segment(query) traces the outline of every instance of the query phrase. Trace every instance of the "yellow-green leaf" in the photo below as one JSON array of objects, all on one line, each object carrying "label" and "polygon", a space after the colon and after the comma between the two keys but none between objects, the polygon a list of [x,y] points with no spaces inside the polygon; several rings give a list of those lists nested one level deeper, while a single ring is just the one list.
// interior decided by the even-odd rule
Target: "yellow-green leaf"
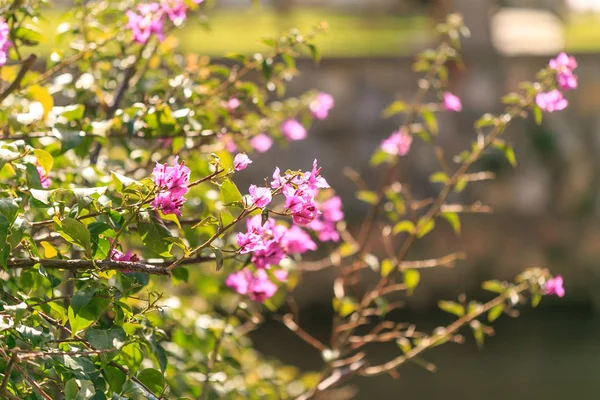
[{"label": "yellow-green leaf", "polygon": [[382,277],[386,277],[394,270],[394,266],[391,260],[389,259],[384,259],[381,263],[381,270],[380,272]]},{"label": "yellow-green leaf", "polygon": [[432,219],[427,218],[427,219],[424,217],[419,220],[419,222],[417,225],[417,238],[421,238],[428,234],[435,226],[435,221]]},{"label": "yellow-green leaf", "polygon": [[442,300],[438,302],[438,304],[439,308],[447,312],[455,315],[459,317],[461,317],[465,315],[465,311],[464,307],[460,304],[450,301],[446,301]]},{"label": "yellow-green leaf", "polygon": [[393,234],[396,235],[402,232],[412,233],[414,231],[415,227],[413,223],[411,221],[407,220],[403,220],[394,225],[393,229],[392,230]]},{"label": "yellow-green leaf", "polygon": [[461,225],[460,218],[458,214],[453,212],[444,212],[442,213],[441,214],[441,218],[442,217],[448,221],[454,231],[457,235],[460,234],[461,230]]},{"label": "yellow-green leaf", "polygon": [[51,171],[53,164],[53,158],[50,153],[44,150],[40,149],[35,149],[34,151],[38,164],[43,168],[46,173],[48,173]]},{"label": "yellow-green leaf", "polygon": [[405,271],[404,272],[404,284],[406,285],[408,292],[409,295],[413,293],[415,288],[416,288],[420,280],[420,274],[418,270],[414,269],[409,269]]}]

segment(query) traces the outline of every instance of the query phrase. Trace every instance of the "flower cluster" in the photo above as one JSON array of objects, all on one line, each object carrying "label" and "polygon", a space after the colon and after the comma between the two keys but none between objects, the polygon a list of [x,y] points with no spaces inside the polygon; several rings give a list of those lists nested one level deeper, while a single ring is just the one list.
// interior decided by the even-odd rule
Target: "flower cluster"
[{"label": "flower cluster", "polygon": [[391,136],[384,140],[381,144],[381,149],[386,153],[391,155],[400,156],[404,156],[409,152],[411,144],[413,139],[411,135],[407,133],[405,129],[401,128],[400,130],[393,132]]},{"label": "flower cluster", "polygon": [[[273,296],[277,290],[277,286],[270,280],[265,270],[280,264],[284,257],[291,255],[304,253],[310,250],[316,250],[317,246],[307,233],[296,225],[289,227],[276,223],[271,217],[262,225],[262,218],[259,214],[247,220],[247,233],[238,233],[237,240],[240,254],[252,253],[251,260],[258,269],[253,273],[248,267],[238,272],[230,274],[226,280],[226,285],[241,294],[248,295],[253,300],[261,302]],[[283,270],[277,270],[272,273],[277,280],[284,282],[287,278],[287,273]]]},{"label": "flower cluster", "polygon": [[320,92],[316,97],[309,105],[312,115],[316,118],[322,120],[328,116],[328,112],[334,107],[334,100],[332,96],[324,92]]},{"label": "flower cluster", "polygon": [[[137,12],[131,10],[127,11],[128,22],[127,27],[132,31],[134,40],[139,43],[146,43],[151,35],[155,35],[159,41],[164,41],[163,25],[166,17],[174,23],[179,24],[185,20],[188,9],[184,0],[161,0],[158,2],[137,5]],[[199,4],[204,0],[194,0],[194,3]]]},{"label": "flower cluster", "polygon": [[252,253],[251,261],[259,268],[269,268],[273,265],[278,265],[286,255],[297,254],[302,254],[310,250],[316,250],[316,245],[307,233],[299,227],[294,225],[288,228],[284,225],[276,224],[274,220],[270,217],[263,225],[261,216],[257,215],[247,221],[247,233],[238,233],[237,238],[237,242],[240,254]]},{"label": "flower cluster", "polygon": [[260,269],[253,272],[249,268],[245,268],[240,271],[229,275],[225,281],[226,285],[240,294],[244,295],[248,295],[251,300],[262,302],[272,297],[277,292],[277,285],[270,280],[268,275],[265,270]]},{"label": "flower cluster", "polygon": [[286,199],[284,207],[286,211],[290,213],[294,222],[300,225],[305,225],[313,221],[316,217],[318,213],[317,205],[315,199],[319,189],[328,188],[330,187],[324,178],[320,176],[321,169],[317,165],[317,160],[314,160],[311,172],[297,173],[295,174],[291,173],[281,176],[280,169],[276,167],[271,184],[272,189],[280,189]]},{"label": "flower cluster", "polygon": [[[556,80],[558,85],[561,89],[566,91],[575,89],[578,85],[577,76],[572,72],[577,67],[577,63],[574,57],[570,56],[563,52],[558,55],[555,59],[551,59],[549,63],[550,68],[556,72]],[[568,106],[568,102],[561,91],[557,89],[554,89],[550,91],[537,94],[536,99],[536,103],[538,107],[547,112],[551,112],[563,110]]]},{"label": "flower cluster", "polygon": [[178,157],[175,157],[174,166],[167,166],[167,164],[161,164],[157,163],[152,173],[154,182],[159,189],[159,191],[150,205],[164,214],[173,214],[181,216],[180,208],[187,201],[184,197],[188,190],[188,186],[190,174],[190,169],[183,164],[178,164]]},{"label": "flower cluster", "polygon": [[8,59],[8,51],[12,44],[9,39],[9,26],[4,20],[0,19],[0,67],[6,63]]},{"label": "flower cluster", "polygon": [[317,204],[320,214],[311,222],[307,226],[317,233],[319,240],[323,242],[328,241],[338,242],[340,238],[339,234],[336,229],[336,223],[340,221],[344,218],[344,214],[342,210],[342,202],[340,196],[335,196],[323,202]]}]

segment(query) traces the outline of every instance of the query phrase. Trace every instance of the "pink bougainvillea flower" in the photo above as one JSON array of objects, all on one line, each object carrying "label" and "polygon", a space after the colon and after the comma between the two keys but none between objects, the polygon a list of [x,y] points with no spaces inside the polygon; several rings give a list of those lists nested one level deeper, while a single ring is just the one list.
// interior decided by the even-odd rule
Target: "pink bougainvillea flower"
[{"label": "pink bougainvillea flower", "polygon": [[317,245],[305,231],[296,225],[292,226],[282,235],[280,243],[285,251],[290,254],[302,254],[308,251],[313,251],[317,249]]},{"label": "pink bougainvillea flower", "polygon": [[273,239],[268,241],[263,249],[258,250],[254,252],[251,260],[257,268],[266,269],[273,265],[278,265],[282,261],[286,254],[277,241]]},{"label": "pink bougainvillea flower", "polygon": [[406,155],[409,151],[411,146],[412,140],[412,136],[406,133],[405,129],[401,129],[401,130],[393,132],[391,136],[386,139],[381,143],[381,147],[384,152],[393,155],[397,155],[402,156]]},{"label": "pink bougainvillea flower", "polygon": [[162,211],[165,214],[172,214],[181,215],[180,209],[187,199],[183,198],[188,191],[188,187],[190,174],[190,169],[182,163],[178,165],[178,157],[176,157],[172,166],[157,163],[152,173],[154,182],[160,190],[151,203],[151,206]]},{"label": "pink bougainvillea flower", "polygon": [[253,278],[249,281],[248,290],[248,294],[250,298],[255,301],[262,302],[272,297],[277,291],[277,287],[274,283],[270,281],[267,273],[263,270],[259,270],[255,271]]},{"label": "pink bougainvillea flower", "polygon": [[304,126],[294,119],[288,119],[281,124],[281,130],[284,136],[288,139],[293,141],[302,140],[306,138],[307,132]]},{"label": "pink bougainvillea flower", "polygon": [[334,100],[332,96],[326,93],[320,92],[316,97],[309,105],[310,110],[315,118],[322,120],[328,116],[328,112],[334,107]]},{"label": "pink bougainvillea flower", "polygon": [[248,167],[248,165],[253,162],[252,161],[245,153],[238,153],[234,158],[234,170],[239,171],[243,170]]},{"label": "pink bougainvillea flower", "polygon": [[177,25],[183,22],[186,18],[188,9],[186,5],[184,0],[160,0],[160,4],[162,9],[167,15],[172,22]]},{"label": "pink bougainvillea flower", "polygon": [[281,269],[273,271],[273,276],[278,280],[281,282],[283,282],[287,281],[288,277],[288,273],[286,270]]},{"label": "pink bougainvillea flower", "polygon": [[574,57],[568,55],[562,51],[555,59],[550,59],[549,66],[556,71],[556,75],[557,81],[560,87],[564,90],[572,90],[577,88],[578,84],[577,76],[572,72],[578,66],[577,62]]},{"label": "pink bougainvillea flower", "polygon": [[4,65],[8,60],[8,51],[12,44],[9,39],[10,34],[9,29],[9,25],[2,19],[0,19],[0,67]]},{"label": "pink bougainvillea flower", "polygon": [[443,103],[444,109],[448,111],[459,112],[462,110],[462,105],[461,101],[459,97],[449,92],[445,92],[443,95]]},{"label": "pink bougainvillea flower", "polygon": [[307,191],[299,188],[295,188],[290,185],[285,185],[282,191],[286,199],[284,208],[291,213],[293,221],[298,224],[304,225],[314,220],[318,212],[313,195]]},{"label": "pink bougainvillea flower", "polygon": [[264,134],[261,133],[261,134],[254,136],[250,141],[251,146],[258,152],[261,153],[265,152],[270,149],[273,143],[273,140],[268,135]]},{"label": "pink bougainvillea flower", "polygon": [[565,294],[565,290],[563,286],[563,279],[561,275],[556,275],[555,277],[547,280],[544,286],[544,293],[550,295],[556,295],[559,297],[563,297]]},{"label": "pink bougainvillea flower", "polygon": [[[136,262],[140,261],[139,257],[135,254],[132,254],[131,250],[128,250],[126,254],[116,249],[112,249],[109,255],[110,259],[115,261]],[[125,273],[129,273],[132,271],[130,270],[121,270],[121,272]]]},{"label": "pink bougainvillea flower", "polygon": [[568,106],[568,102],[560,91],[556,89],[549,92],[542,92],[536,95],[536,104],[543,110],[547,112],[551,112],[563,110]]},{"label": "pink bougainvillea flower", "polygon": [[272,198],[271,189],[264,187],[258,187],[255,185],[251,185],[249,188],[249,192],[253,200],[253,204],[258,207],[263,208],[271,202]]},{"label": "pink bougainvillea flower", "polygon": [[230,98],[225,104],[225,108],[230,112],[238,108],[241,104],[240,100],[238,98],[232,97],[234,98]]},{"label": "pink bougainvillea flower", "polygon": [[146,43],[153,33],[160,41],[164,41],[164,35],[163,31],[164,13],[160,3],[150,3],[148,4],[140,4],[137,6],[138,12],[133,11],[131,10],[127,11],[128,22],[127,27],[132,31],[134,40],[139,43]]},{"label": "pink bougainvillea flower", "polygon": [[250,231],[246,233],[237,233],[237,243],[240,248],[239,253],[244,254],[255,251],[262,250],[266,247],[263,238],[263,236],[255,232]]},{"label": "pink bougainvillea flower", "polygon": [[253,273],[247,268],[245,268],[238,272],[230,274],[226,279],[225,284],[238,293],[244,295],[248,295],[249,298],[255,301],[262,302],[272,297],[277,292],[277,286],[269,280],[268,274],[263,270],[258,270]]},{"label": "pink bougainvillea flower", "polygon": [[47,188],[51,185],[51,181],[48,175],[44,169],[44,168],[38,165],[36,167],[39,177],[42,188],[46,189]]},{"label": "pink bougainvillea flower", "polygon": [[336,228],[336,222],[340,221],[344,218],[344,214],[342,210],[342,204],[340,196],[335,196],[317,205],[320,212],[321,212],[315,220],[308,224],[308,227],[317,233],[319,240],[323,242],[328,241],[332,241],[336,242],[341,240]]}]

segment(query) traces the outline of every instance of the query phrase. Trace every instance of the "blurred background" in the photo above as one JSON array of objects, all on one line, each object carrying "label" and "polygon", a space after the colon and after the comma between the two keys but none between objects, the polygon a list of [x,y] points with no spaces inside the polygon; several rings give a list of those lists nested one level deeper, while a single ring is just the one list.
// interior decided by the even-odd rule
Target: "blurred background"
[{"label": "blurred background", "polygon": [[[489,338],[480,352],[466,330],[467,345],[447,345],[427,353],[424,358],[439,367],[435,375],[412,363],[403,367],[397,380],[384,376],[350,382],[359,392],[349,391],[351,398],[364,399],[569,399],[600,399],[600,228],[600,0],[276,0],[253,2],[249,0],[219,0],[210,15],[210,29],[190,22],[178,37],[183,50],[217,57],[228,52],[251,52],[265,50],[259,39],[293,27],[306,29],[325,19],[330,25],[329,33],[318,40],[323,60],[316,66],[308,57],[297,64],[302,74],[289,85],[291,96],[313,88],[332,94],[337,104],[327,120],[314,123],[307,140],[293,143],[288,149],[272,149],[245,172],[243,186],[270,174],[275,165],[286,168],[308,168],[317,157],[329,182],[343,198],[350,225],[359,224],[367,206],[354,199],[354,186],[342,173],[344,165],[357,169],[374,189],[379,184],[379,172],[368,169],[368,160],[381,141],[400,125],[401,118],[381,119],[381,110],[395,99],[410,99],[416,88],[416,76],[411,69],[413,53],[435,43],[434,26],[449,12],[461,12],[473,36],[464,42],[465,67],[451,71],[451,90],[463,99],[463,113],[439,115],[440,141],[449,154],[457,154],[474,140],[473,123],[483,112],[501,112],[500,96],[517,89],[519,81],[528,80],[562,49],[577,56],[580,88],[568,94],[570,105],[566,111],[547,116],[540,128],[531,121],[519,121],[510,128],[506,139],[514,145],[519,164],[515,171],[501,154],[489,154],[477,168],[497,172],[497,181],[472,184],[454,200],[470,204],[478,199],[495,209],[495,214],[465,216],[460,239],[442,224],[409,254],[409,259],[429,258],[463,250],[470,257],[455,268],[424,272],[416,295],[406,299],[407,307],[391,316],[394,320],[415,322],[422,331],[453,321],[453,317],[436,309],[437,299],[455,300],[462,292],[481,301],[490,298],[479,288],[482,281],[493,278],[511,279],[526,267],[540,265],[564,276],[567,295],[563,300],[546,298],[536,310],[525,308],[517,321],[504,316],[495,323],[497,336]],[[297,292],[303,327],[323,341],[329,340],[333,270],[307,273]],[[308,370],[320,368],[320,356],[276,322],[268,321],[253,337],[262,352]],[[419,197],[436,195],[436,187],[426,179],[438,166],[430,148],[418,143],[402,163],[402,177]],[[383,346],[372,353],[383,361],[400,350]],[[60,22],[49,17],[49,25]]]}]

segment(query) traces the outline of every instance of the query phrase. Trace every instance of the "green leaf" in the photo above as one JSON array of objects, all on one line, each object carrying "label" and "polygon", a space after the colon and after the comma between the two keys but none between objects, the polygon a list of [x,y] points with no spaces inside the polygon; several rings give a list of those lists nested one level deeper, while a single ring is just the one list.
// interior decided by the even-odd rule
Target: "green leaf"
[{"label": "green leaf", "polygon": [[126,335],[123,329],[119,326],[113,326],[108,329],[89,329],[86,333],[86,337],[93,347],[100,350],[119,349],[123,346],[126,339]]},{"label": "green leaf", "polygon": [[141,371],[137,376],[138,379],[152,391],[155,395],[159,396],[163,392],[164,386],[164,379],[163,374],[159,371],[152,368],[148,368]]},{"label": "green leaf", "polygon": [[62,221],[62,226],[60,228],[56,228],[63,238],[71,243],[76,244],[83,248],[86,252],[88,256],[91,256],[91,236],[89,231],[85,224],[79,221],[69,217],[65,217]]},{"label": "green leaf", "polygon": [[164,240],[167,238],[173,237],[165,225],[163,221],[159,218],[158,213],[154,212],[143,211],[138,214],[137,221],[137,225],[138,231],[144,245],[152,252],[162,257],[167,257],[171,255],[170,251],[172,246],[171,242]]},{"label": "green leaf", "polygon": [[20,39],[22,43],[28,46],[33,46],[38,44],[42,40],[42,36],[40,32],[38,32],[36,28],[30,25],[20,25],[16,30],[14,34],[16,38]]},{"label": "green leaf", "polygon": [[455,192],[459,193],[463,191],[466,187],[468,182],[464,177],[461,177],[456,183],[455,187],[454,188]]},{"label": "green leaf", "polygon": [[377,166],[383,163],[387,162],[392,158],[389,154],[385,152],[380,148],[378,148],[373,154],[369,162],[372,167]]},{"label": "green leaf", "polygon": [[32,202],[32,206],[42,207],[45,205],[49,206],[51,203],[50,196],[56,191],[54,190],[46,190],[30,189],[29,191],[31,195],[31,196],[36,202]]},{"label": "green leaf", "polygon": [[541,125],[542,124],[543,114],[541,109],[537,106],[533,106],[533,110],[535,122],[537,125]]},{"label": "green leaf", "polygon": [[75,379],[71,379],[65,384],[64,388],[64,392],[65,400],[75,400],[79,391],[79,388],[77,384]]},{"label": "green leaf", "polygon": [[216,265],[216,270],[217,272],[220,271],[223,266],[223,256],[222,252],[219,248],[213,247],[212,248],[212,249],[215,255]]},{"label": "green leaf", "polygon": [[89,304],[93,297],[96,290],[87,289],[89,290],[79,290],[72,295],[71,302],[71,306],[75,315],[77,315],[80,310],[88,304]]},{"label": "green leaf", "polygon": [[421,109],[421,114],[425,123],[429,130],[432,134],[437,135],[439,128],[438,130],[438,125],[437,120],[435,114],[431,111],[427,109]]},{"label": "green leaf", "polygon": [[382,277],[386,277],[395,269],[393,264],[391,260],[387,259],[384,259],[381,263],[380,272]]},{"label": "green leaf", "polygon": [[39,174],[37,169],[35,165],[31,163],[27,163],[26,166],[26,177],[27,183],[30,188],[37,189],[42,189],[42,187]]},{"label": "green leaf", "polygon": [[221,184],[220,188],[221,194],[221,198],[224,204],[226,205],[230,204],[241,203],[242,199],[242,196],[236,185],[228,178],[225,178]]},{"label": "green leaf", "polygon": [[52,155],[48,152],[44,150],[40,149],[35,149],[34,152],[35,155],[38,163],[44,170],[47,174],[51,171],[53,164],[54,161]]},{"label": "green leaf", "polygon": [[507,289],[507,284],[496,280],[489,280],[491,281],[486,281],[482,283],[482,288],[485,290],[492,292],[499,293],[504,293]]},{"label": "green leaf", "polygon": [[457,317],[461,317],[465,315],[465,311],[464,307],[460,304],[450,301],[446,301],[442,300],[438,302],[438,304],[439,308],[449,313],[456,315]]},{"label": "green leaf", "polygon": [[369,204],[373,205],[377,204],[379,200],[379,196],[375,192],[366,190],[361,190],[356,193],[356,198],[360,200]]},{"label": "green leaf", "polygon": [[461,225],[460,218],[458,214],[459,213],[451,212],[444,212],[440,214],[440,216],[447,220],[456,234],[459,235],[461,231]]},{"label": "green leaf", "polygon": [[495,126],[497,123],[497,119],[494,115],[487,113],[486,113],[475,122],[475,127],[477,128],[481,128],[489,126]]},{"label": "green leaf", "polygon": [[123,389],[123,386],[127,379],[127,377],[122,371],[115,367],[109,365],[104,367],[103,371],[111,390],[116,393],[121,393]]},{"label": "green leaf", "polygon": [[396,100],[398,101],[395,101],[391,104],[381,113],[384,118],[388,118],[395,115],[403,112],[407,110],[408,106],[405,101],[400,100]]},{"label": "green leaf", "polygon": [[449,180],[449,178],[447,174],[441,171],[438,171],[430,176],[429,180],[433,183],[447,183]]},{"label": "green leaf", "polygon": [[131,186],[135,186],[139,187],[144,186],[140,182],[130,178],[124,176],[113,171],[111,171],[112,178],[115,188],[118,192],[123,193],[125,189]]},{"label": "green leaf", "polygon": [[312,44],[307,44],[307,46],[309,50],[314,61],[314,62],[319,63],[321,58],[320,52],[316,46]]},{"label": "green leaf", "polygon": [[414,292],[414,289],[418,286],[420,279],[420,274],[418,270],[414,269],[409,269],[405,271],[404,272],[404,283],[407,288],[409,296],[410,295]]},{"label": "green leaf", "polygon": [[10,150],[4,148],[0,148],[0,170],[2,169],[5,164],[11,161],[12,161],[20,156],[20,153],[14,152]]},{"label": "green leaf", "polygon": [[354,300],[348,297],[345,297],[341,299],[335,298],[333,300],[333,305],[334,311],[336,311],[342,318],[347,316],[353,313],[357,309],[358,305]]},{"label": "green leaf", "polygon": [[412,233],[415,228],[414,223],[408,220],[403,220],[394,225],[392,232],[395,236],[396,235],[402,232]]},{"label": "green leaf", "polygon": [[488,315],[488,322],[492,322],[498,318],[503,312],[505,308],[505,305],[506,304],[502,303],[495,306],[489,310]]},{"label": "green leaf", "polygon": [[3,215],[8,221],[9,225],[13,224],[17,216],[19,209],[19,203],[15,199],[9,198],[2,198],[0,201],[0,215]]},{"label": "green leaf", "polygon": [[432,219],[424,217],[422,217],[419,221],[417,225],[417,238],[421,238],[428,234],[435,226],[435,221]]},{"label": "green leaf", "polygon": [[69,306],[68,311],[68,319],[72,333],[71,337],[73,337],[79,332],[87,328],[92,325],[96,320],[87,316],[81,316],[75,315],[73,308]]},{"label": "green leaf", "polygon": [[83,117],[85,109],[85,106],[82,104],[77,104],[75,105],[71,105],[64,107],[62,112],[60,115],[65,118],[69,121],[75,121],[79,120]]}]

